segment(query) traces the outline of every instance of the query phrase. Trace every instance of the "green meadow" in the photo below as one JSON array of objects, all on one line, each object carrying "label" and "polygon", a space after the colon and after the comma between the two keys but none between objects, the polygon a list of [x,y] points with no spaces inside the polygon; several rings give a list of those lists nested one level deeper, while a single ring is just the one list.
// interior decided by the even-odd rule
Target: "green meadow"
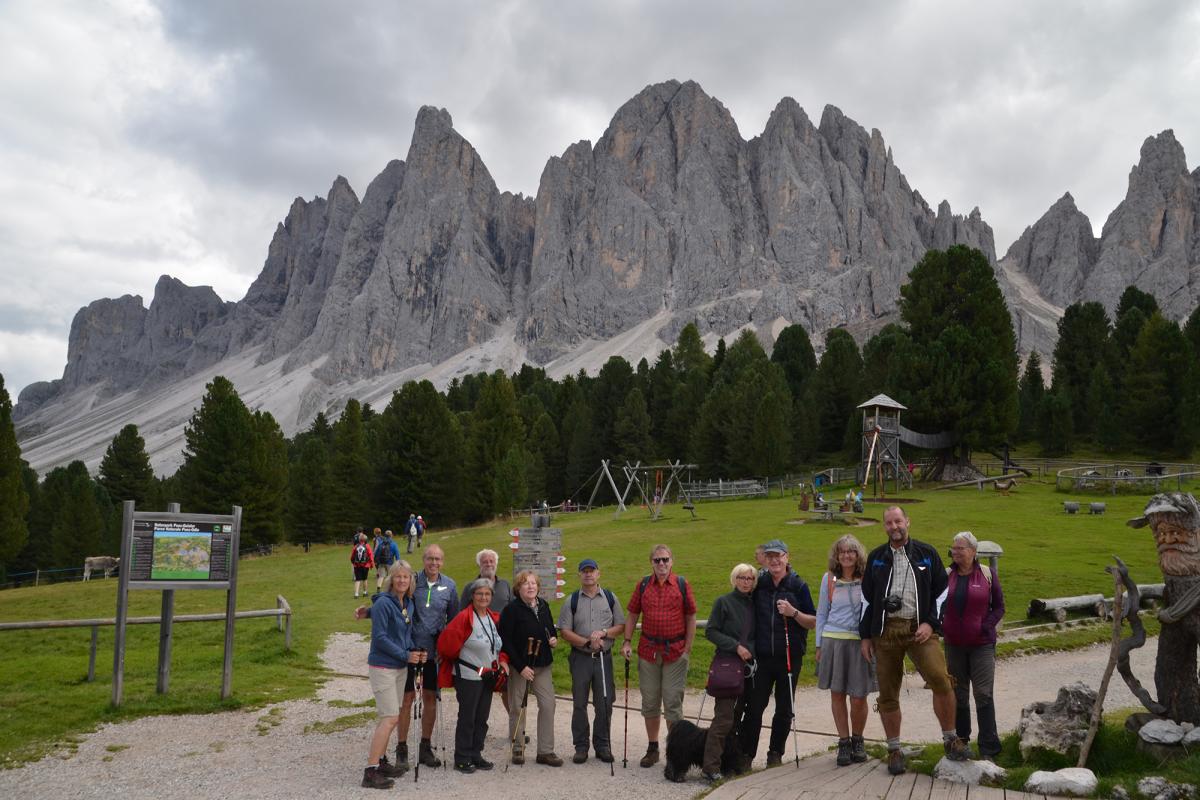
[{"label": "green meadow", "polygon": [[[12,767],[57,748],[70,748],[75,737],[103,723],[147,715],[193,713],[247,707],[311,695],[327,674],[318,658],[329,634],[339,631],[368,633],[368,624],[351,618],[355,605],[348,546],[284,547],[271,557],[242,560],[239,570],[238,609],[274,608],[276,595],[284,595],[294,610],[293,651],[286,651],[273,619],[238,620],[234,658],[233,698],[220,701],[223,626],[217,622],[176,624],[170,692],[160,696],[155,693],[158,625],[129,627],[123,706],[110,707],[113,628],[100,629],[96,681],[85,681],[90,629],[0,631],[0,707],[7,723],[0,727],[0,762]],[[1125,560],[1137,582],[1160,581],[1151,534],[1125,526],[1126,520],[1139,514],[1148,495],[1073,495],[1054,492],[1052,483],[1023,482],[1007,497],[989,488],[917,489],[904,493],[913,537],[935,544],[944,554],[955,531],[969,530],[1004,547],[999,571],[1007,602],[1006,626],[1022,623],[1030,598],[1111,592],[1111,579],[1104,570],[1115,554]],[[640,577],[649,573],[649,548],[660,541],[674,548],[676,570],[693,584],[701,619],[707,616],[714,598],[729,590],[728,573],[737,562],[752,562],[754,545],[776,537],[788,542],[796,571],[815,588],[825,567],[829,546],[841,533],[853,532],[869,549],[886,539],[881,524],[855,528],[826,523],[798,525],[797,498],[775,496],[769,499],[698,503],[696,521],[679,506],[667,506],[662,520],[651,523],[647,510],[634,506],[615,520],[612,508],[555,516],[553,524],[562,528],[568,593],[576,586],[575,565],[586,556],[601,564],[601,580],[624,603]],[[0,621],[114,617],[117,581],[113,579],[0,591]],[[500,551],[502,575],[511,569],[508,531],[521,520],[447,531],[431,530],[425,541],[441,543],[446,552],[445,571],[461,585],[476,574],[473,555],[484,546]],[[176,614],[223,611],[223,592],[176,591]],[[1042,640],[1040,646],[1071,646],[1108,639],[1109,627],[1098,625]],[[699,634],[688,677],[693,686],[702,686],[712,650]],[[130,616],[158,615],[160,593],[138,591],[131,594]],[[1105,500],[1109,510],[1101,516],[1063,514],[1063,500]],[[556,683],[562,691],[569,683],[563,657],[556,665]],[[867,502],[865,516],[881,520],[884,506]],[[802,682],[813,682],[812,666],[806,663]]]}]

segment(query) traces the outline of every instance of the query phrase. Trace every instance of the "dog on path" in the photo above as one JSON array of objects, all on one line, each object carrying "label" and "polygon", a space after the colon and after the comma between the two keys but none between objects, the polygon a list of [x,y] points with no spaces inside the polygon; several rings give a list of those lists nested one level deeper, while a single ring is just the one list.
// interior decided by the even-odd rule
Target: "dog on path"
[{"label": "dog on path", "polygon": [[[706,740],[708,735],[708,729],[699,727],[685,719],[671,725],[667,734],[664,776],[669,781],[684,782],[691,766],[702,767]],[[738,745],[738,736],[735,729],[726,737],[722,754],[720,769],[723,776],[731,776],[740,772],[741,751]]]},{"label": "dog on path", "polygon": [[98,556],[94,557],[86,557],[83,569],[83,581],[89,581],[93,571],[103,571],[105,579],[109,578],[112,572],[119,567],[120,559],[116,557],[106,556]]}]

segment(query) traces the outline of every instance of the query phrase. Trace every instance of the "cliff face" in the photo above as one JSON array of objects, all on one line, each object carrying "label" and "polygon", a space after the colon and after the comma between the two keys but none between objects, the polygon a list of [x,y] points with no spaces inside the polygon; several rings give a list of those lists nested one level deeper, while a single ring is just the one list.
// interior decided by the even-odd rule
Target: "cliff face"
[{"label": "cliff face", "polygon": [[[235,361],[277,371],[275,381],[301,381],[304,396],[279,420],[289,432],[306,423],[316,409],[337,405],[350,390],[467,363],[462,353],[504,350],[538,363],[566,363],[583,349],[643,329],[667,343],[692,319],[707,333],[725,335],[750,324],[769,345],[782,322],[802,323],[818,341],[830,327],[843,326],[862,334],[895,319],[900,285],[926,250],[962,243],[979,248],[996,264],[992,232],[977,209],[961,217],[942,201],[935,210],[909,185],[878,130],[869,131],[829,105],[816,126],[792,98],[781,99],[760,135],[745,141],[727,109],[694,83],[670,81],[648,87],[621,107],[596,144],[580,141],[546,162],[536,199],[500,192],[475,149],[456,132],[446,110],[421,108],[405,161],[391,161],[359,197],[340,176],[324,198],[296,199],[275,232],[261,272],[241,302],[224,303],[207,287],[188,287],[164,275],[148,309],[137,296],[97,301],[78,312],[62,380],[27,386],[15,411],[22,419],[44,407],[35,428],[52,431],[73,393],[90,386],[99,401],[132,391],[142,393]],[[1097,240],[1068,193],[1022,235],[996,267],[1023,350],[1050,351],[1063,306],[1081,299],[1099,299],[1111,309],[1131,282],[1155,294],[1168,313],[1181,318],[1197,306],[1200,245],[1200,170],[1189,175],[1181,148],[1169,131],[1147,140],[1125,197]]]}]

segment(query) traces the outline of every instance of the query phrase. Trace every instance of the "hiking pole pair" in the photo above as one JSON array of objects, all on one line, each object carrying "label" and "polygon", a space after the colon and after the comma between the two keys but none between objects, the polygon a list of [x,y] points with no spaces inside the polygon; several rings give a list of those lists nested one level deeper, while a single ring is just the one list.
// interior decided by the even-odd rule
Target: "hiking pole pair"
[{"label": "hiking pole pair", "polygon": [[796,727],[795,703],[794,694],[794,686],[790,645],[790,640],[788,620],[784,619],[784,626],[786,661],[786,665],[789,687],[789,700],[791,716],[789,724],[793,734],[793,743],[795,754],[795,764],[797,769],[799,769],[799,761],[798,738]]},{"label": "hiking pole pair", "polygon": [[[607,692],[607,681],[604,664],[606,655],[602,648],[599,655],[602,690],[602,701],[606,710],[609,731],[611,731],[611,706],[609,703]],[[610,777],[615,777],[615,769],[613,761],[610,758]]]},{"label": "hiking pole pair", "polygon": [[414,766],[414,783],[418,782],[421,762],[420,742],[423,720],[423,696],[424,658],[417,666],[417,670],[414,682],[415,701],[413,705],[414,713],[414,725],[418,733],[418,746]]}]

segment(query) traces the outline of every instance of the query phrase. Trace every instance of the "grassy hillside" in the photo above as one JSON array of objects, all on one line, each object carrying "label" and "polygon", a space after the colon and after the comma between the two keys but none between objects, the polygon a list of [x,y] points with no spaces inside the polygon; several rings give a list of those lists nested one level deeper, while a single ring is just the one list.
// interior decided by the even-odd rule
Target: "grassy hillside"
[{"label": "grassy hillside", "polygon": [[[278,555],[241,562],[238,609],[274,608],[277,593],[286,597],[294,610],[294,651],[287,652],[272,620],[239,620],[235,647],[234,698],[219,701],[223,628],[219,623],[176,624],[170,694],[155,694],[158,627],[154,624],[130,627],[125,672],[125,703],[119,710],[110,708],[113,629],[101,629],[96,682],[85,682],[89,629],[2,631],[0,704],[8,723],[0,727],[0,760],[12,766],[103,722],[149,714],[201,712],[308,695],[323,677],[319,654],[330,632],[368,632],[368,624],[352,620],[354,601],[348,547],[314,547],[311,551],[285,547]],[[1160,579],[1150,534],[1123,524],[1142,510],[1146,496],[1078,497],[1107,500],[1105,516],[1066,516],[1061,502],[1073,496],[1054,492],[1052,485],[1025,482],[1007,498],[991,489],[915,490],[904,495],[920,501],[905,505],[912,520],[911,535],[946,550],[953,533],[966,529],[1005,548],[999,571],[1009,607],[1006,622],[1022,619],[1030,598],[1110,591],[1112,583],[1103,569],[1118,553],[1141,583]],[[554,524],[563,528],[569,593],[575,585],[574,567],[582,557],[595,557],[602,567],[602,582],[625,602],[639,577],[649,572],[649,549],[662,541],[674,548],[677,570],[692,582],[703,618],[716,597],[729,589],[728,575],[735,562],[752,562],[754,545],[775,537],[788,541],[797,571],[815,587],[822,573],[830,543],[848,529],[838,525],[790,525],[799,515],[793,498],[777,498],[700,504],[696,522],[678,506],[668,506],[664,520],[651,524],[644,509],[632,509],[614,522],[611,509],[555,517]],[[0,591],[0,621],[114,616],[116,580]],[[507,523],[430,534],[427,538],[446,548],[446,572],[461,584],[475,575],[473,553],[486,546],[501,552],[502,574],[512,568]],[[177,591],[177,614],[224,610],[224,592]],[[130,616],[158,614],[160,593],[140,590],[132,594]],[[693,655],[689,681],[701,686],[712,651],[703,641]],[[881,524],[853,530],[869,548],[885,539]],[[564,689],[569,683],[563,657],[556,665],[556,683]],[[881,520],[883,507],[867,504],[866,515]],[[812,681],[811,666],[806,663],[804,681]]]}]

